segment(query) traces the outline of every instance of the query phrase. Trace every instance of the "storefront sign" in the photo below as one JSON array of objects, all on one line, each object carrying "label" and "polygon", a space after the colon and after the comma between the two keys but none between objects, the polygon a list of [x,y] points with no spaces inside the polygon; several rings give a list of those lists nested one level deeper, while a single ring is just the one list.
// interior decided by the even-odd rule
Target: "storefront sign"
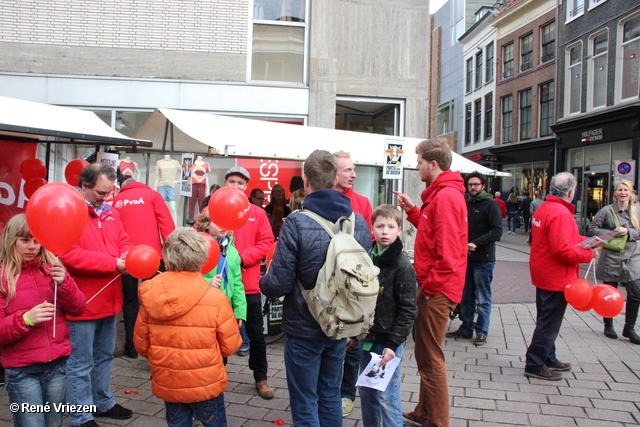
[{"label": "storefront sign", "polygon": [[496,155],[484,155],[482,160],[486,162],[497,162],[498,160],[498,156]]},{"label": "storefront sign", "polygon": [[181,169],[180,192],[180,196],[192,197],[191,178],[191,173],[193,168],[194,160],[194,153],[183,153],[182,156]]},{"label": "storefront sign", "polygon": [[635,170],[636,164],[635,160],[614,160],[614,182],[616,183],[623,179],[631,181],[633,184],[635,181]]},{"label": "storefront sign", "polygon": [[469,155],[469,160],[476,162],[482,160],[483,158],[483,154],[481,153],[477,153]]},{"label": "storefront sign", "polygon": [[22,189],[25,182],[20,173],[20,166],[24,160],[36,157],[37,143],[28,143],[0,140],[0,146],[4,155],[0,157],[0,230],[3,229],[7,221],[13,216],[24,211],[26,207],[27,198],[25,197]]},{"label": "storefront sign", "polygon": [[582,132],[582,137],[581,141],[584,142],[590,142],[599,141],[603,139],[603,129],[601,128],[597,128],[599,129],[594,129]]},{"label": "storefront sign", "polygon": [[402,179],[403,163],[404,152],[403,149],[404,141],[391,139],[386,139],[385,142],[384,165],[383,172],[383,179]]},{"label": "storefront sign", "polygon": [[268,204],[271,200],[270,197],[273,187],[277,184],[283,185],[285,192],[285,197],[290,198],[289,186],[293,177],[302,175],[302,163],[295,161],[287,161],[271,159],[246,159],[242,158],[237,160],[237,165],[245,168],[251,174],[251,179],[245,193],[249,196],[254,187],[262,189],[265,195],[264,205]]}]

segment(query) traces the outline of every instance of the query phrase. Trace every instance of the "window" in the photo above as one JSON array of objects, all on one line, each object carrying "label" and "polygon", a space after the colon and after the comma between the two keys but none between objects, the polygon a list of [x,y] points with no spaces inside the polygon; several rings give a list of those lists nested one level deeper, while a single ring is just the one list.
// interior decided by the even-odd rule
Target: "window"
[{"label": "window", "polygon": [[589,72],[587,76],[589,81],[588,86],[589,109],[606,106],[607,88],[608,38],[608,33],[604,32],[591,38],[590,45]]},{"label": "window", "polygon": [[493,42],[485,47],[486,53],[486,74],[485,81],[488,82],[492,81],[494,77],[494,44]]},{"label": "window", "polygon": [[589,0],[589,10],[590,10],[594,8],[607,1],[608,0]]},{"label": "window", "polygon": [[478,99],[474,101],[474,143],[479,142],[481,137],[482,131],[482,100]]},{"label": "window", "polygon": [[580,16],[584,13],[584,0],[567,0],[567,10],[566,14],[567,18],[567,22],[572,20]]},{"label": "window", "polygon": [[503,78],[508,78],[513,76],[513,43],[511,43],[502,47],[503,65]]},{"label": "window", "polygon": [[297,83],[305,83],[305,41],[306,25],[305,21],[306,5],[304,0],[255,0],[253,12],[253,27],[251,65],[251,80],[264,81],[275,81]]},{"label": "window", "polygon": [[492,138],[493,118],[493,106],[492,95],[491,93],[485,96],[485,109],[484,140]]},{"label": "window", "polygon": [[476,54],[476,55],[475,88],[477,89],[482,87],[483,67],[483,52],[481,51]]},{"label": "window", "polygon": [[640,68],[640,15],[637,15],[624,23],[622,29],[621,60],[620,74],[619,78],[620,84],[620,100],[633,99],[637,99],[639,94]]},{"label": "window", "polygon": [[513,105],[513,96],[509,95],[502,98],[502,142],[504,143],[512,141],[512,122],[513,114],[512,109]]},{"label": "window", "polygon": [[532,104],[532,89],[527,89],[527,90],[520,92],[520,140],[525,140],[531,138]]},{"label": "window", "polygon": [[520,65],[521,63],[520,71],[526,71],[533,68],[533,34],[531,33],[520,39]]},{"label": "window", "polygon": [[565,86],[567,93],[565,96],[568,102],[565,108],[568,114],[580,113],[581,93],[582,65],[582,44],[578,44],[571,47],[569,47],[567,53],[567,68],[565,76]]},{"label": "window", "polygon": [[541,64],[555,59],[555,46],[556,28],[555,21],[545,25],[541,29]]},{"label": "window", "polygon": [[552,134],[551,127],[554,123],[554,82],[550,82],[540,85],[539,94],[540,92],[540,136],[547,136]]},{"label": "window", "polygon": [[470,145],[471,139],[471,105],[470,103],[465,105],[465,146],[466,146]]},{"label": "window", "polygon": [[452,100],[446,104],[438,107],[437,128],[437,137],[448,133],[452,131],[452,129],[454,118],[454,104]]},{"label": "window", "polygon": [[469,58],[466,63],[466,93],[470,93],[473,89],[472,83],[473,79],[473,58]]}]

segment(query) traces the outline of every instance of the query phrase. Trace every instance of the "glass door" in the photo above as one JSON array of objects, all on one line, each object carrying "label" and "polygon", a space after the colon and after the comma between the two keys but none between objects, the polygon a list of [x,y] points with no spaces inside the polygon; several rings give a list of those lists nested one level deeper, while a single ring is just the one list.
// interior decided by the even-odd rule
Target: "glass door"
[{"label": "glass door", "polygon": [[578,210],[581,212],[580,231],[582,235],[588,235],[588,228],[591,221],[598,211],[603,207],[609,204],[609,173],[597,172],[588,172],[583,174],[581,198],[581,203],[578,204]]}]

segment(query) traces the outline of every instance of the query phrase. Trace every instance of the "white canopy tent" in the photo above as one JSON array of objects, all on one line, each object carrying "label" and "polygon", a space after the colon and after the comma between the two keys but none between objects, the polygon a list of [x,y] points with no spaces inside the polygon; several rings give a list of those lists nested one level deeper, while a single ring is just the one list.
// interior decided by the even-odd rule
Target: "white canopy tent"
[{"label": "white canopy tent", "polygon": [[[315,149],[323,149],[333,152],[341,150],[347,151],[356,165],[367,166],[382,166],[384,162],[386,139],[399,140],[404,141],[404,168],[416,168],[415,148],[421,139],[329,129],[241,118],[204,113],[163,108],[157,108],[135,135],[138,138],[153,141],[153,150],[160,150],[164,152],[206,152],[233,157],[274,158],[285,160],[303,160]],[[452,169],[465,173],[476,171],[487,175],[510,176],[510,174],[494,170],[480,165],[453,152],[453,160]]]}]

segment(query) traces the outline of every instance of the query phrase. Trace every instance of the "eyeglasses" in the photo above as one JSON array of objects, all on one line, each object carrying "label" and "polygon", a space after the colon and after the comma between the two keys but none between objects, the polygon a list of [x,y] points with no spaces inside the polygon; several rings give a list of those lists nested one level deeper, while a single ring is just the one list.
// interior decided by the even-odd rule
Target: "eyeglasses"
[{"label": "eyeglasses", "polygon": [[256,196],[252,197],[257,200],[261,200],[261,201],[265,200],[265,197],[254,197]]},{"label": "eyeglasses", "polygon": [[107,198],[112,192],[113,191],[103,192],[99,192],[93,189],[91,189],[97,197],[103,198]]},{"label": "eyeglasses", "polygon": [[482,186],[482,184],[480,183],[468,183],[467,185],[470,187]]}]

